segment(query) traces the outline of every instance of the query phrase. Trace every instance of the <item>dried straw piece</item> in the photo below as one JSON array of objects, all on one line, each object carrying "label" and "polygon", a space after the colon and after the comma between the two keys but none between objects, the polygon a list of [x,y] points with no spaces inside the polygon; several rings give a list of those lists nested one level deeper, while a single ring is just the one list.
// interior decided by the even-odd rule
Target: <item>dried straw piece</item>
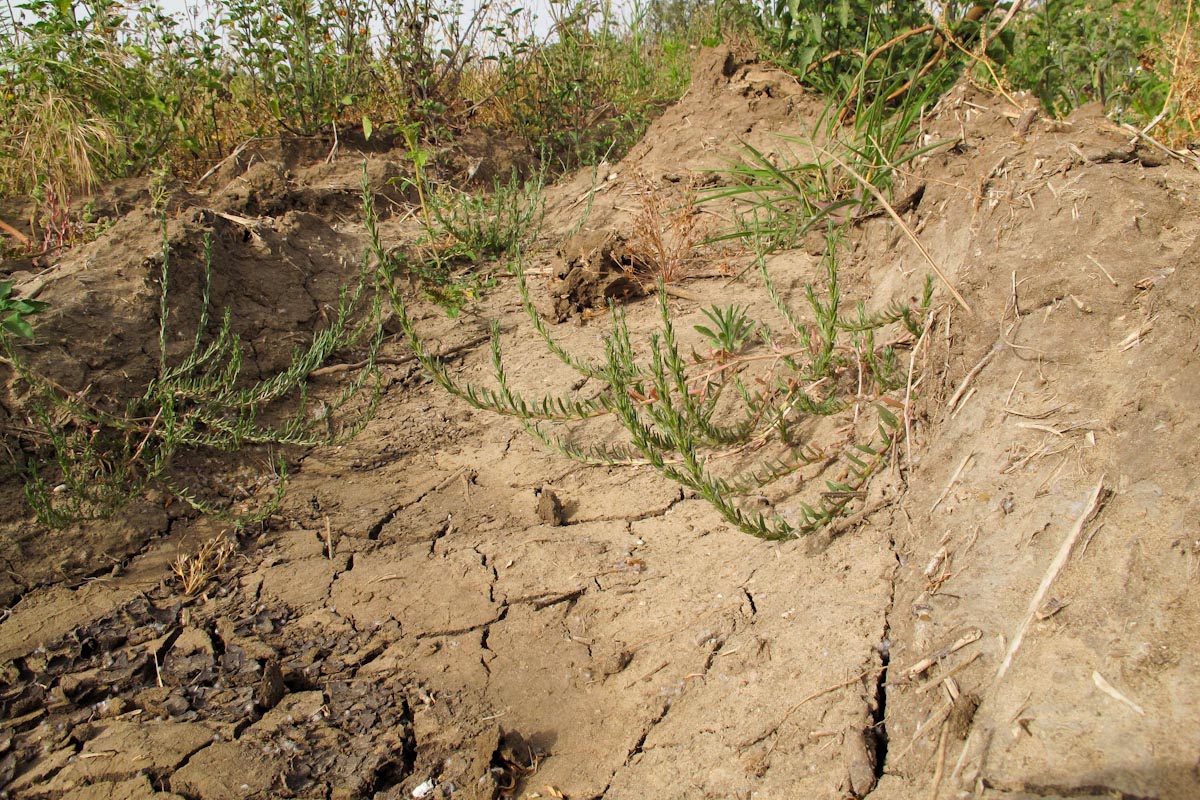
[{"label": "dried straw piece", "polygon": [[1012,638],[1004,658],[994,679],[993,684],[999,683],[1011,666],[1015,655],[1021,646],[1030,625],[1036,617],[1049,591],[1050,587],[1065,566],[1073,548],[1087,523],[1099,510],[1104,489],[1104,476],[1102,476],[1089,497],[1084,510],[1064,540],[1059,550],[1030,601],[1026,615]]},{"label": "dried straw piece", "polygon": [[969,314],[974,315],[974,310],[951,283],[946,275],[910,227],[896,211],[879,189],[868,181],[852,167],[833,153],[820,147],[813,147],[816,151],[826,156],[848,173],[870,194],[893,219],[919,251],[955,299]]},{"label": "dried straw piece", "polygon": [[941,493],[929,509],[931,514],[941,504],[949,493],[963,471],[975,454],[972,450],[963,460],[953,474]]}]

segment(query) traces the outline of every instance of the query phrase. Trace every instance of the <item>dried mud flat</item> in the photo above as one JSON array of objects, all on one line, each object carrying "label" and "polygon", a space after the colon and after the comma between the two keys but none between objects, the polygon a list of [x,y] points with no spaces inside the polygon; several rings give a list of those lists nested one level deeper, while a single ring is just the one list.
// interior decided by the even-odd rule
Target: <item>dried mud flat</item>
[{"label": "dried mud flat", "polygon": [[[480,797],[659,798],[1200,797],[1200,641],[1197,292],[1200,175],[1098,116],[1036,122],[1021,136],[1008,102],[955,88],[925,123],[927,139],[957,141],[913,163],[896,196],[926,188],[906,219],[975,311],[965,314],[942,289],[913,429],[896,468],[876,481],[861,513],[822,542],[763,543],[729,528],[709,506],[647,470],[583,467],[543,451],[514,423],[465,409],[403,362],[384,366],[386,393],[379,414],[350,445],[301,452],[281,513],[202,597],[183,598],[168,575],[168,563],[221,529],[150,501],[115,520],[51,535],[20,515],[19,487],[7,487],[0,582],[0,787],[11,798],[319,798]],[[181,274],[197,262],[205,230],[216,241],[215,303],[235,306],[262,371],[283,359],[355,266],[364,242],[354,202],[363,156],[348,145],[332,164],[281,148],[248,151],[172,208],[170,230]],[[645,181],[678,195],[681,175],[722,166],[742,142],[778,150],[774,132],[799,133],[821,110],[780,75],[717,52],[702,54],[691,90],[598,185],[588,170],[549,189],[543,248],[531,261],[554,273],[556,249],[589,210],[584,229],[625,231]],[[68,385],[139,380],[152,370],[158,226],[135,189],[113,191],[114,229],[43,274],[16,274],[20,286],[43,281],[45,368]],[[452,322],[430,308],[419,323],[462,376],[485,380],[490,356],[480,336],[499,318],[514,383],[541,391],[571,389],[565,369],[524,326],[515,287],[503,281],[477,312]],[[918,293],[927,266],[888,219],[861,221],[841,270],[844,295],[875,307]],[[702,301],[671,299],[684,330],[712,303],[764,303],[754,285],[713,276],[685,284]],[[194,465],[231,491],[266,492],[265,459],[250,458],[233,471]],[[820,258],[802,249],[773,256],[772,271],[793,292],[815,278]],[[602,319],[555,326],[567,346],[598,353]],[[400,154],[366,153],[374,186],[402,171]],[[634,331],[654,328],[653,299],[627,305]],[[735,273],[748,261],[736,253],[713,256]]]}]

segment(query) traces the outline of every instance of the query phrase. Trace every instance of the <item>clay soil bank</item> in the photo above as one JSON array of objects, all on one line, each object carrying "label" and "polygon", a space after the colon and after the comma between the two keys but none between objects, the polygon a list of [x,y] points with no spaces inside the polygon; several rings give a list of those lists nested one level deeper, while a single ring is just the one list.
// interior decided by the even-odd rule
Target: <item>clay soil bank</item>
[{"label": "clay soil bank", "polygon": [[[26,518],[17,484],[5,488],[0,585],[0,784],[6,797],[47,799],[529,797],[606,798],[1190,798],[1200,796],[1200,541],[1198,260],[1200,172],[1094,113],[1017,129],[1020,108],[960,85],[926,119],[919,143],[946,142],[905,167],[893,196],[919,198],[903,217],[973,310],[966,313],[939,282],[907,439],[834,538],[764,543],[729,527],[710,506],[644,467],[586,467],[545,451],[511,421],[471,410],[424,379],[398,339],[387,342],[382,407],[351,443],[295,453],[288,495],[265,532],[241,538],[237,554],[201,595],[184,596],[168,566],[224,529],[153,497],[110,520],[51,533]],[[214,303],[233,308],[262,374],[285,362],[357,266],[365,243],[356,198],[364,157],[375,188],[406,171],[402,151],[343,149],[333,163],[297,144],[250,149],[171,203],[168,226],[181,298],[196,296],[204,234],[214,237]],[[598,354],[606,320],[573,306],[560,246],[577,231],[628,234],[648,186],[675,204],[692,178],[707,180],[747,145],[788,158],[823,110],[783,75],[717,51],[703,54],[691,89],[623,160],[548,186],[546,223],[527,264],[556,336],[574,351]],[[113,228],[41,272],[17,271],[18,289],[38,284],[50,307],[40,320],[35,362],[67,386],[117,392],[154,374],[160,230],[142,185],[107,190]],[[479,306],[452,320],[424,305],[417,323],[457,376],[486,382],[491,358],[483,333],[498,319],[513,381],[526,390],[587,393],[527,326],[512,278],[502,277]],[[893,221],[880,215],[856,223],[839,265],[843,296],[874,309],[919,294],[929,267]],[[738,303],[768,314],[764,295],[743,251],[713,248],[670,304],[682,331],[704,321],[700,308]],[[196,461],[192,478],[232,497],[270,492],[270,456],[256,453],[234,465]],[[803,285],[820,279],[819,241],[770,256],[775,280],[803,307]],[[380,196],[389,242],[406,236],[404,196]],[[658,324],[656,300],[644,297],[625,306],[635,335]],[[702,212],[715,225],[729,222],[733,208],[714,203]]]}]

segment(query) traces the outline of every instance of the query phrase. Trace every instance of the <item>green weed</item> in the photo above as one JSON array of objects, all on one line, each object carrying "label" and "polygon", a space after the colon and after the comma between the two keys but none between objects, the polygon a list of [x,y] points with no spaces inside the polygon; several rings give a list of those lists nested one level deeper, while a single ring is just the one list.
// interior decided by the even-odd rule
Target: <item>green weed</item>
[{"label": "green weed", "polygon": [[0,281],[0,339],[7,333],[27,339],[33,339],[33,328],[28,318],[48,308],[48,304],[42,301],[13,297],[13,281]]},{"label": "green weed", "polygon": [[[485,291],[493,285],[496,279],[478,272],[479,262],[503,257],[524,247],[535,239],[541,227],[544,211],[542,174],[524,182],[515,171],[507,182],[495,181],[492,193],[473,194],[434,185],[427,172],[430,154],[418,139],[419,126],[411,123],[403,128],[413,172],[401,182],[413,189],[418,197],[418,214],[423,226],[423,237],[407,252],[395,251],[388,255],[397,268],[420,285],[425,294],[452,317],[457,316],[465,306],[480,299]],[[368,224],[373,240],[378,238],[373,216]],[[368,201],[369,187],[364,184],[364,202]]]},{"label": "green weed", "polygon": [[[808,317],[792,309],[781,298],[760,253],[760,273],[768,294],[790,322],[790,329],[776,332],[741,309],[714,310],[706,314],[714,326],[698,332],[718,344],[716,352],[704,357],[679,339],[666,294],[659,288],[659,328],[645,341],[636,343],[622,311],[614,307],[603,360],[593,362],[574,356],[557,343],[533,306],[519,260],[514,264],[522,300],[532,326],[553,354],[581,375],[599,381],[605,388],[594,399],[580,400],[564,396],[526,397],[509,384],[498,328],[492,327],[493,387],[462,383],[427,349],[400,292],[393,287],[392,305],[417,359],[435,382],[473,407],[515,418],[535,438],[568,457],[596,464],[649,464],[712,503],[726,520],[755,536],[771,539],[790,538],[814,532],[838,516],[863,493],[865,482],[882,464],[904,428],[891,408],[903,405],[888,393],[904,385],[895,350],[875,343],[877,333],[896,324],[919,336],[932,292],[931,282],[918,306],[897,303],[877,315],[868,314],[861,304],[845,315],[837,280],[836,235],[830,242],[823,285],[807,287]],[[827,491],[810,491],[792,514],[768,516],[746,505],[746,500],[789,478],[810,489],[823,479]],[[573,436],[598,419],[615,420],[626,433],[625,444],[580,445]],[[812,439],[813,421],[843,414],[860,421],[851,434],[827,434],[824,441]],[[392,276],[398,267],[373,234],[373,249],[384,273]],[[758,345],[749,350],[750,331],[758,332]],[[368,230],[374,213],[367,197]],[[869,408],[875,410],[873,424],[866,424]]]},{"label": "green weed", "polygon": [[541,175],[524,182],[515,171],[507,182],[495,181],[490,193],[470,193],[443,187],[429,195],[430,209],[435,228],[427,232],[432,240],[447,240],[451,242],[447,255],[474,262],[501,257],[533,241],[540,229],[544,213],[543,180]]},{"label": "green weed", "polygon": [[[206,241],[206,271],[200,318],[189,352],[177,362],[168,359],[167,333],[170,317],[170,251],[164,236],[159,307],[159,364],[156,376],[141,394],[117,409],[66,389],[32,371],[15,348],[8,345],[8,361],[29,390],[27,409],[40,435],[34,434],[26,488],[27,499],[41,522],[58,527],[76,520],[106,517],[155,485],[203,512],[229,517],[231,512],[182,484],[171,466],[183,452],[236,452],[250,445],[309,446],[347,440],[359,431],[372,414],[380,394],[375,361],[382,338],[381,298],[374,274],[363,267],[355,284],[344,290],[331,321],[306,348],[297,349],[285,371],[251,382],[242,375],[244,349],[228,309],[214,329],[210,325],[211,243]],[[309,376],[336,351],[356,346],[366,349],[366,364],[338,395],[322,400],[309,397]],[[282,460],[275,469],[273,497],[256,512],[233,515],[241,525],[265,517],[278,504],[287,476]],[[335,416],[342,408],[350,412],[349,419],[338,424]]]},{"label": "green weed", "polygon": [[933,101],[931,86],[924,93],[911,95],[896,109],[881,95],[867,102],[863,93],[855,93],[853,121],[845,126],[837,121],[838,109],[846,107],[846,99],[830,99],[815,127],[819,137],[778,136],[779,147],[770,154],[745,144],[741,159],[730,163],[722,172],[732,180],[732,185],[711,189],[702,198],[704,203],[733,197],[741,207],[735,229],[715,239],[750,238],[769,251],[793,247],[805,234],[831,223],[837,225],[869,212],[878,204],[875,195],[853,175],[857,174],[878,191],[887,194],[897,169],[941,144],[936,143],[917,149],[910,148],[923,109]]},{"label": "green weed", "polygon": [[289,0],[269,5],[253,0],[228,0],[220,23],[227,33],[236,66],[250,79],[250,102],[267,110],[282,129],[298,134],[310,134],[339,121],[369,88],[371,57],[369,42],[370,11],[367,3],[356,0]]},{"label": "green weed", "polygon": [[1149,52],[1168,30],[1171,17],[1158,14],[1158,3],[1147,0],[1047,0],[1032,7],[1016,30],[1012,55],[1005,64],[1005,73],[1014,86],[1031,89],[1050,113],[1059,117],[1088,102],[1098,102],[1121,118],[1148,120],[1161,110],[1171,75],[1153,69]]},{"label": "green weed", "polygon": [[688,30],[669,29],[661,22],[657,42],[648,39],[649,6],[634,5],[627,20],[617,19],[609,4],[588,0],[573,0],[548,7],[553,17],[554,39],[543,43],[529,42],[498,64],[497,114],[500,124],[510,127],[531,142],[539,142],[560,169],[620,157],[641,135],[657,111],[683,93],[688,77]]},{"label": "green weed", "polygon": [[702,309],[702,313],[710,320],[711,326],[695,325],[695,330],[709,340],[719,357],[728,358],[736,357],[755,333],[755,325],[748,317],[748,306],[734,306],[722,307],[714,306],[709,309]]},{"label": "green weed", "polygon": [[806,85],[823,95],[848,98],[865,97],[867,104],[900,99],[911,92],[924,93],[932,86],[944,89],[947,84],[947,72],[935,68],[962,61],[960,52],[946,43],[948,34],[965,46],[978,37],[979,22],[968,13],[958,14],[958,4],[942,4],[942,18],[936,20],[929,3],[880,3],[869,0],[839,0],[833,3],[814,0],[777,0],[761,4],[743,3],[735,6],[743,28],[753,35],[768,57],[791,71]]}]

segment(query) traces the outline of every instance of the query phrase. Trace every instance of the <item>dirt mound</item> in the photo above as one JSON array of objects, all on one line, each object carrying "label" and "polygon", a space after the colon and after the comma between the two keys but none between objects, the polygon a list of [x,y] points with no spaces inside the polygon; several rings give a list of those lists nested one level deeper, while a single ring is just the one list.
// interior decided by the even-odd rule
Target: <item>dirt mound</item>
[{"label": "dirt mound", "polygon": [[200,321],[208,266],[211,258],[210,314],[214,319],[207,335],[214,335],[222,309],[230,309],[234,332],[252,347],[245,373],[249,379],[274,373],[286,366],[294,349],[307,340],[337,302],[339,289],[354,279],[362,259],[361,238],[335,233],[323,219],[301,212],[290,212],[275,220],[250,220],[195,206],[165,222],[147,212],[133,212],[115,223],[104,236],[67,254],[54,268],[36,276],[17,276],[17,291],[49,302],[49,308],[39,319],[38,340],[26,349],[30,362],[51,378],[77,392],[89,385],[103,397],[123,397],[148,383],[158,366],[160,336],[159,313],[164,246],[169,248],[167,303],[171,321],[165,340],[168,363],[177,363],[190,349]]},{"label": "dirt mound", "polygon": [[[241,152],[217,172],[229,178],[215,190],[154,187],[150,181],[125,181],[103,189],[91,203],[96,213],[114,220],[95,240],[66,253],[48,269],[11,271],[18,295],[44,300],[49,306],[37,319],[37,340],[17,347],[32,369],[99,409],[121,415],[129,402],[141,396],[158,373],[161,358],[169,365],[182,364],[194,347],[207,300],[207,323],[199,338],[206,345],[215,340],[227,310],[231,333],[241,342],[240,385],[279,374],[310,341],[335,318],[343,289],[354,286],[363,264],[365,236],[358,222],[360,207],[348,221],[295,209],[309,197],[314,208],[361,206],[363,172],[382,186],[381,202],[397,191],[386,179],[396,173],[395,161],[384,155],[364,164],[359,152],[338,163],[298,165],[302,155],[283,148],[269,164],[263,151]],[[31,588],[64,580],[73,583],[117,569],[188,514],[180,504],[164,509],[165,497],[133,505],[122,517],[59,531],[27,523],[19,481],[13,482],[0,488],[11,500],[0,514],[15,527],[0,545],[0,556],[13,566],[0,581],[0,597],[10,604]],[[271,454],[248,451],[238,467],[208,453],[194,454],[182,465],[185,486],[213,498],[247,496],[273,471]],[[5,366],[4,418],[21,431],[31,424],[29,416],[42,401],[29,395],[29,386]],[[167,328],[160,327],[164,294],[165,261]],[[308,182],[296,184],[292,168]],[[152,194],[157,194],[158,212],[151,208]]]},{"label": "dirt mound", "polygon": [[[1037,123],[1026,140],[1011,131],[1012,113],[1002,105],[961,90],[945,99],[930,134],[966,129],[962,157],[949,152],[929,159],[911,180],[926,182],[923,240],[953,271],[977,313],[950,323],[948,388],[961,386],[949,405],[935,395],[909,484],[903,521],[894,534],[900,559],[890,627],[894,663],[913,664],[969,631],[981,634],[979,644],[943,660],[931,679],[952,673],[961,691],[955,698],[924,691],[931,678],[899,684],[888,696],[889,736],[904,749],[887,764],[899,787],[928,776],[930,762],[945,763],[946,780],[1008,792],[1073,795],[1083,791],[1163,798],[1190,796],[1200,783],[1195,752],[1177,732],[1195,729],[1196,704],[1176,693],[1192,683],[1189,647],[1200,619],[1186,587],[1194,576],[1188,518],[1194,503],[1197,335],[1191,276],[1198,266],[1197,173],[1101,117],[1083,111],[1063,123]],[[973,719],[938,736],[939,719],[945,714]],[[901,246],[895,268],[917,262]],[[1060,576],[1055,556],[1071,556]],[[974,715],[956,712],[980,702]]]},{"label": "dirt mound", "polygon": [[[1197,760],[1196,572],[1197,302],[1193,286],[1200,246],[1200,172],[1093,113],[1050,122],[962,86],[945,97],[925,124],[923,143],[947,142],[907,166],[895,196],[915,198],[903,216],[972,310],[963,310],[939,283],[909,440],[840,535],[824,542],[762,543],[729,528],[711,507],[645,468],[588,468],[545,453],[514,423],[465,409],[404,363],[385,367],[386,394],[378,416],[354,442],[305,454],[273,529],[252,540],[191,599],[164,575],[173,556],[221,531],[216,523],[127,525],[136,533],[102,580],[54,583],[46,549],[5,550],[8,571],[21,577],[0,630],[0,775],[16,798],[153,797],[751,797],[1193,797],[1200,782]],[[822,111],[784,76],[715,52],[702,56],[692,89],[621,163],[583,172],[548,189],[544,274],[553,280],[568,233],[632,230],[646,184],[683,199],[688,179],[736,157],[739,141],[787,157],[775,133],[805,134]],[[322,299],[361,240],[354,228],[300,212],[245,223],[208,211],[172,223],[194,298],[199,232],[212,228],[233,274],[214,282],[215,303],[238,302],[257,343],[317,325]],[[528,331],[511,281],[460,321],[426,309],[417,323],[463,378],[485,380],[491,355],[479,342],[490,317],[498,317],[515,389],[592,393]],[[153,353],[154,221],[137,212],[68,262],[76,281],[88,276],[86,254],[131,253],[93,292],[95,308],[137,299],[117,349],[131,365]],[[929,264],[888,217],[859,220],[839,268],[843,295],[877,308],[919,292]],[[764,293],[749,281],[694,279],[671,302],[682,332],[703,321],[700,306],[746,304],[767,315]],[[73,357],[63,378],[116,384],[105,349],[56,317],[42,335]],[[796,298],[817,277],[821,259],[800,248],[769,259],[781,290]],[[602,320],[554,328],[571,352],[601,353]],[[257,185],[286,191],[304,166],[263,163]],[[635,337],[655,329],[657,304],[638,300],[624,308]],[[714,275],[747,257],[708,250],[703,274]],[[280,320],[268,313],[280,295],[290,299]],[[551,302],[554,285],[537,285],[538,302]]]}]

